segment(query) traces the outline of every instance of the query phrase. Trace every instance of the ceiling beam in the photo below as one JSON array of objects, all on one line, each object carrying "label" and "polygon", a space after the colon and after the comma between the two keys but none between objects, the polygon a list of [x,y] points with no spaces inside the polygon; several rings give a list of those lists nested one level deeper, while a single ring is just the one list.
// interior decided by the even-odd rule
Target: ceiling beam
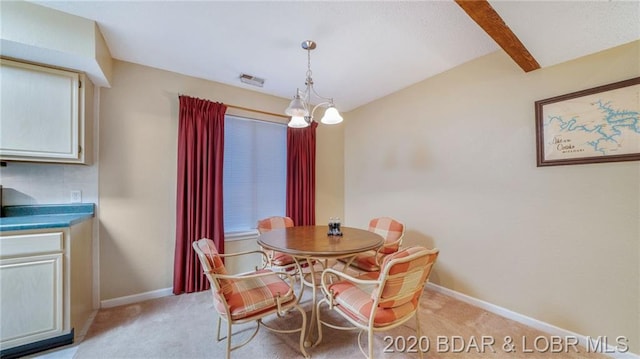
[{"label": "ceiling beam", "polygon": [[454,0],[496,43],[525,71],[528,72],[541,68],[538,63],[507,25],[500,16],[486,0]]}]

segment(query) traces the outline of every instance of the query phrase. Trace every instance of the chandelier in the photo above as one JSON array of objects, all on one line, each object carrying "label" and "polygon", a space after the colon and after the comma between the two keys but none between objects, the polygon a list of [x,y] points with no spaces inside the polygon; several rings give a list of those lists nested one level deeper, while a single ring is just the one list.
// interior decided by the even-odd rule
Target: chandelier
[{"label": "chandelier", "polygon": [[[323,116],[321,120],[322,124],[336,124],[342,122],[343,119],[334,105],[333,99],[320,96],[315,90],[313,86],[310,55],[311,51],[316,48],[316,42],[308,40],[301,43],[302,48],[308,52],[308,69],[306,73],[305,90],[302,91],[298,88],[293,99],[285,111],[285,115],[292,116],[287,126],[295,128],[301,128],[309,126],[313,122],[315,110],[319,107],[326,108]],[[311,99],[312,93],[322,101],[311,108]]]}]

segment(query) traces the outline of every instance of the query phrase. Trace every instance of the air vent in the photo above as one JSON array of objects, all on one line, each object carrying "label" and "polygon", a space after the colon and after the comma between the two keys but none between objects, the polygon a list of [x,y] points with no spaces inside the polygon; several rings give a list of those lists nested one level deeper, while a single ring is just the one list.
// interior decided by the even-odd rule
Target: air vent
[{"label": "air vent", "polygon": [[245,74],[241,74],[240,77],[241,82],[254,86],[260,87],[264,87],[263,86],[265,80],[251,75]]}]

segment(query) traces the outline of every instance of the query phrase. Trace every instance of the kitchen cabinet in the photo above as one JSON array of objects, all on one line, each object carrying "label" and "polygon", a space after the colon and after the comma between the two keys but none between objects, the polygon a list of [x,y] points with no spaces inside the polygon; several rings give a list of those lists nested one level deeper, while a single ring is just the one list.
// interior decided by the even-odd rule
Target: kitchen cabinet
[{"label": "kitchen cabinet", "polygon": [[0,112],[0,160],[9,160],[39,162],[77,163],[88,164],[91,159],[92,106],[93,86],[82,73],[4,59],[0,59],[0,90],[2,94]]},{"label": "kitchen cabinet", "polygon": [[[0,334],[0,354],[4,357],[20,356],[54,347],[73,343],[75,337],[83,336],[93,312],[92,251],[92,220],[88,218],[80,220],[73,220],[65,227],[13,230],[0,232]],[[34,222],[39,225],[43,221],[39,219]]]},{"label": "kitchen cabinet", "polygon": [[31,234],[2,237],[2,258],[0,262],[0,294],[2,300],[1,315],[2,328],[0,332],[3,350],[5,346],[10,347],[63,335],[63,233],[53,232],[54,233]]}]

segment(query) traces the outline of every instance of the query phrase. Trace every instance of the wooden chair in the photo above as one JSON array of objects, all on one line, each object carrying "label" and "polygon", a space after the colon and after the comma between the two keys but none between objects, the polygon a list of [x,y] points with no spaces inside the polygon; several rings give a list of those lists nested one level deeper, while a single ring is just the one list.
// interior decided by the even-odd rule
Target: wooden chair
[{"label": "wooden chair", "polygon": [[[330,268],[323,271],[321,278],[321,284],[324,296],[317,304],[316,310],[317,314],[318,340],[316,344],[322,340],[322,325],[341,330],[359,330],[358,343],[361,352],[368,358],[373,358],[373,340],[374,332],[388,330],[401,325],[413,317],[416,317],[416,338],[421,338],[419,315],[419,301],[424,288],[439,253],[438,249],[428,249],[418,246],[406,248],[384,258],[381,272],[366,272],[356,278],[339,271]],[[329,323],[321,320],[321,304],[325,304],[349,322],[352,326],[345,326]],[[366,353],[361,343],[361,336],[365,331],[368,336],[368,350]]]},{"label": "wooden chair", "polygon": [[354,267],[360,271],[371,272],[375,272],[380,271],[380,265],[385,256],[397,252],[401,246],[405,230],[404,224],[390,217],[375,218],[370,221],[368,230],[381,235],[384,239],[384,245],[377,250],[373,250],[358,254],[348,259],[339,260],[345,264],[345,271],[349,266]]},{"label": "wooden chair", "polygon": [[[218,312],[217,341],[227,339],[226,352],[226,358],[229,359],[231,351],[240,348],[248,343],[254,338],[261,326],[278,333],[289,333],[300,332],[299,344],[301,353],[308,359],[309,356],[304,347],[304,341],[306,326],[306,313],[299,305],[293,289],[295,278],[286,273],[277,273],[264,268],[238,275],[228,274],[221,258],[258,253],[266,258],[266,253],[259,251],[251,251],[232,254],[219,254],[212,240],[204,238],[196,241],[192,244],[202,266],[203,270],[211,285],[215,310]],[[264,323],[262,319],[272,314],[282,317],[292,308],[298,309],[302,317],[302,324],[300,328],[287,330],[279,330]],[[256,328],[249,338],[236,345],[232,346],[232,325],[256,321]],[[227,333],[225,337],[220,336],[221,320],[227,321]]]}]

